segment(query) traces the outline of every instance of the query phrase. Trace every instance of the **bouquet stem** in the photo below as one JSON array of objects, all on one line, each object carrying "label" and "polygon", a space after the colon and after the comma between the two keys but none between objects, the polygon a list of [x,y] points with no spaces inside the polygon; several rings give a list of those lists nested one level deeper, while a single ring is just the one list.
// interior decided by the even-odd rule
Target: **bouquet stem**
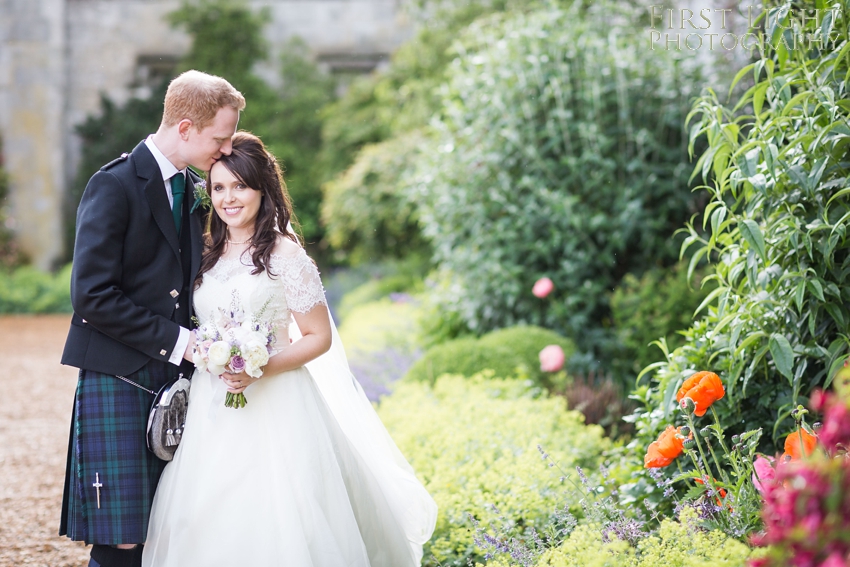
[{"label": "bouquet stem", "polygon": [[225,407],[237,409],[241,408],[246,406],[247,400],[243,393],[233,394],[235,393],[228,392],[226,396],[225,403]]}]

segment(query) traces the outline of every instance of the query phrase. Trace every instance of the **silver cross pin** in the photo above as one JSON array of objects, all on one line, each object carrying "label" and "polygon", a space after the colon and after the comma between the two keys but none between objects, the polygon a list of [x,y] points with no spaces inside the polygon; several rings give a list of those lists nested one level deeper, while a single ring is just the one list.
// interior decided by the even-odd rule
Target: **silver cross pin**
[{"label": "silver cross pin", "polygon": [[100,490],[103,486],[103,485],[99,480],[99,473],[96,472],[96,481],[92,486],[96,488],[97,494],[97,506],[99,510],[101,506],[100,503]]}]

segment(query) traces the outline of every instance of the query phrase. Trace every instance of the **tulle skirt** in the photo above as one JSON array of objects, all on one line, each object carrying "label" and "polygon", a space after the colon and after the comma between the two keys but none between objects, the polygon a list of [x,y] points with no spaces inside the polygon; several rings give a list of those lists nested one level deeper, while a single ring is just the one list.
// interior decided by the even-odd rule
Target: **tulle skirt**
[{"label": "tulle skirt", "polygon": [[402,494],[384,486],[394,483],[346,436],[307,367],[274,376],[264,377],[246,390],[247,407],[236,409],[223,407],[224,389],[219,379],[197,371],[193,377],[186,428],[174,460],[166,466],[155,496],[143,561],[145,567],[285,566],[292,567],[400,567],[419,565],[422,541],[413,541],[405,529],[405,503],[398,501]]}]

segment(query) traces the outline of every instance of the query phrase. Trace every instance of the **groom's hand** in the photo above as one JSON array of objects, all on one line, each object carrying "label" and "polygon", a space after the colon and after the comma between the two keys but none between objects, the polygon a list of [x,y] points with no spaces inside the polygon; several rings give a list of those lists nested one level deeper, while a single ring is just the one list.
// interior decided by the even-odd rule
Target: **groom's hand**
[{"label": "groom's hand", "polygon": [[190,332],[189,340],[186,347],[183,357],[187,361],[194,362],[193,357],[193,353],[195,345],[195,332]]}]

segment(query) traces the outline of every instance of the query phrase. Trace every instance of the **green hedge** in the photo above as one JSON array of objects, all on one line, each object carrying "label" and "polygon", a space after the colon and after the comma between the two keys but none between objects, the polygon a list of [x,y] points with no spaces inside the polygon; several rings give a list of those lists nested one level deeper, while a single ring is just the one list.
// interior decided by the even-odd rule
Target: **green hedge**
[{"label": "green hedge", "polygon": [[553,344],[561,346],[568,360],[575,350],[572,342],[552,331],[534,326],[518,326],[492,332],[479,338],[465,337],[437,345],[429,349],[422,358],[417,361],[405,376],[405,380],[432,382],[441,375],[449,373],[470,376],[484,369],[492,369],[498,377],[508,377],[516,375],[517,371],[533,380],[535,384],[549,388],[555,386],[553,375],[540,371],[539,352],[548,345]]},{"label": "green hedge", "polygon": [[470,378],[443,375],[434,385],[418,382],[400,382],[392,395],[383,399],[378,409],[379,415],[402,452],[413,466],[439,507],[436,530],[426,548],[422,566],[465,567],[468,560],[483,560],[483,551],[475,549],[469,512],[485,525],[502,515],[514,521],[514,532],[518,537],[532,527],[542,529],[559,505],[563,507],[564,487],[559,480],[560,473],[546,466],[537,448],[539,443],[566,471],[578,466],[591,470],[598,466],[601,453],[610,446],[599,426],[585,426],[580,413],[566,410],[563,398],[538,396],[539,390],[516,380],[489,379],[479,374]]},{"label": "green hedge", "polygon": [[70,286],[71,266],[70,264],[54,275],[40,271],[31,266],[24,266],[9,272],[0,270],[0,314],[19,313],[72,313],[70,294]]}]

